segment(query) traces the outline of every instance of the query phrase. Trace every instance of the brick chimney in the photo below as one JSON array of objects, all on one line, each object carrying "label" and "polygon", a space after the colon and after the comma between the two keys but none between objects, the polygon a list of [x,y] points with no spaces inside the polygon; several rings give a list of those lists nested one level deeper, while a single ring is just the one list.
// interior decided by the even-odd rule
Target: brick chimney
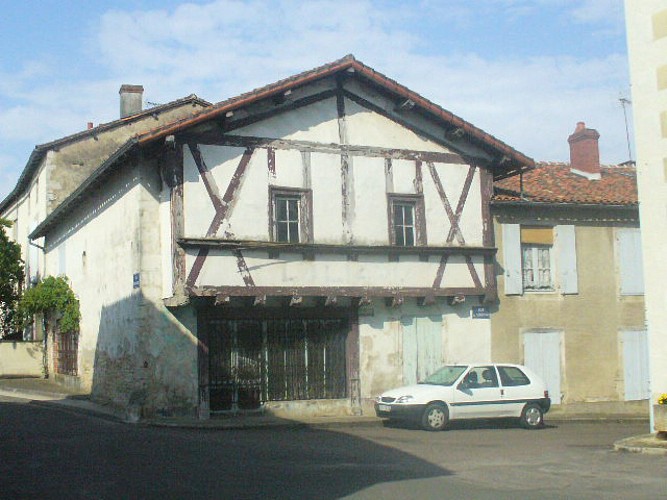
[{"label": "brick chimney", "polygon": [[143,108],[143,96],[144,88],[140,85],[135,85],[123,84],[120,88],[119,92],[120,96],[120,118],[124,118],[141,112]]},{"label": "brick chimney", "polygon": [[572,172],[592,180],[601,179],[601,172],[598,141],[600,135],[596,130],[587,128],[584,122],[578,122],[574,133],[568,137],[568,142],[570,146],[570,167]]}]

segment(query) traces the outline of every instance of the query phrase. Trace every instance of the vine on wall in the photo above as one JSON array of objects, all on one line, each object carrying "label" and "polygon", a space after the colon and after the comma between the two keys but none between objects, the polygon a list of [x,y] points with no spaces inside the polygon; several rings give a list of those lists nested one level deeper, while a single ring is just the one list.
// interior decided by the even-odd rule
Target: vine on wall
[{"label": "vine on wall", "polygon": [[39,313],[46,315],[53,314],[57,320],[61,333],[73,333],[79,330],[80,313],[79,302],[65,278],[49,276],[33,287],[25,291],[19,302],[19,315],[25,325],[31,321],[33,315]]}]

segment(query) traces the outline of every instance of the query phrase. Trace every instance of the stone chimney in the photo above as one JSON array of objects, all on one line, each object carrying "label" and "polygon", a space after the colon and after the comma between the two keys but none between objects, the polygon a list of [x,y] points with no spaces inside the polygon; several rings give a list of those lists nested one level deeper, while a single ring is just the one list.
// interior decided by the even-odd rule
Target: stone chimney
[{"label": "stone chimney", "polygon": [[568,137],[568,142],[570,146],[570,167],[572,172],[592,180],[601,178],[601,172],[598,141],[600,135],[596,130],[586,128],[585,122],[578,122],[574,133]]},{"label": "stone chimney", "polygon": [[123,84],[120,88],[119,92],[120,96],[120,118],[124,118],[141,112],[143,108],[143,94],[144,88],[140,85],[135,85]]}]

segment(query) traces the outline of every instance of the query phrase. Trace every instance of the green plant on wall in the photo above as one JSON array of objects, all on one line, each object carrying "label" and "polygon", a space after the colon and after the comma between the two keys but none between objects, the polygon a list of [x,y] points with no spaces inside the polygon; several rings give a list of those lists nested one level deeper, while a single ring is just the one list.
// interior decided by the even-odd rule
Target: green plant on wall
[{"label": "green plant on wall", "polygon": [[7,337],[13,334],[20,333],[13,330],[17,304],[20,296],[24,270],[21,258],[21,250],[18,244],[10,240],[6,233],[5,229],[11,227],[12,223],[4,219],[0,218],[0,338]]},{"label": "green plant on wall", "polygon": [[46,315],[52,315],[57,321],[61,333],[73,333],[79,330],[80,311],[79,302],[69,285],[66,278],[49,276],[32,288],[25,291],[19,302],[19,314],[24,324],[29,323],[33,315],[39,313]]}]

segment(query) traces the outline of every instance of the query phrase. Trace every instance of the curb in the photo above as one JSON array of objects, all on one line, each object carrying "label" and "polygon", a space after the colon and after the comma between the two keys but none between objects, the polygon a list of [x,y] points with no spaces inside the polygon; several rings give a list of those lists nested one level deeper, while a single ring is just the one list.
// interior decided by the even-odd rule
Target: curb
[{"label": "curb", "polygon": [[645,435],[627,438],[618,441],[614,443],[614,451],[633,453],[638,453],[650,455],[662,455],[667,456],[667,442],[663,441],[659,445],[657,442],[654,444],[650,442],[653,441],[658,441],[654,434]]}]

